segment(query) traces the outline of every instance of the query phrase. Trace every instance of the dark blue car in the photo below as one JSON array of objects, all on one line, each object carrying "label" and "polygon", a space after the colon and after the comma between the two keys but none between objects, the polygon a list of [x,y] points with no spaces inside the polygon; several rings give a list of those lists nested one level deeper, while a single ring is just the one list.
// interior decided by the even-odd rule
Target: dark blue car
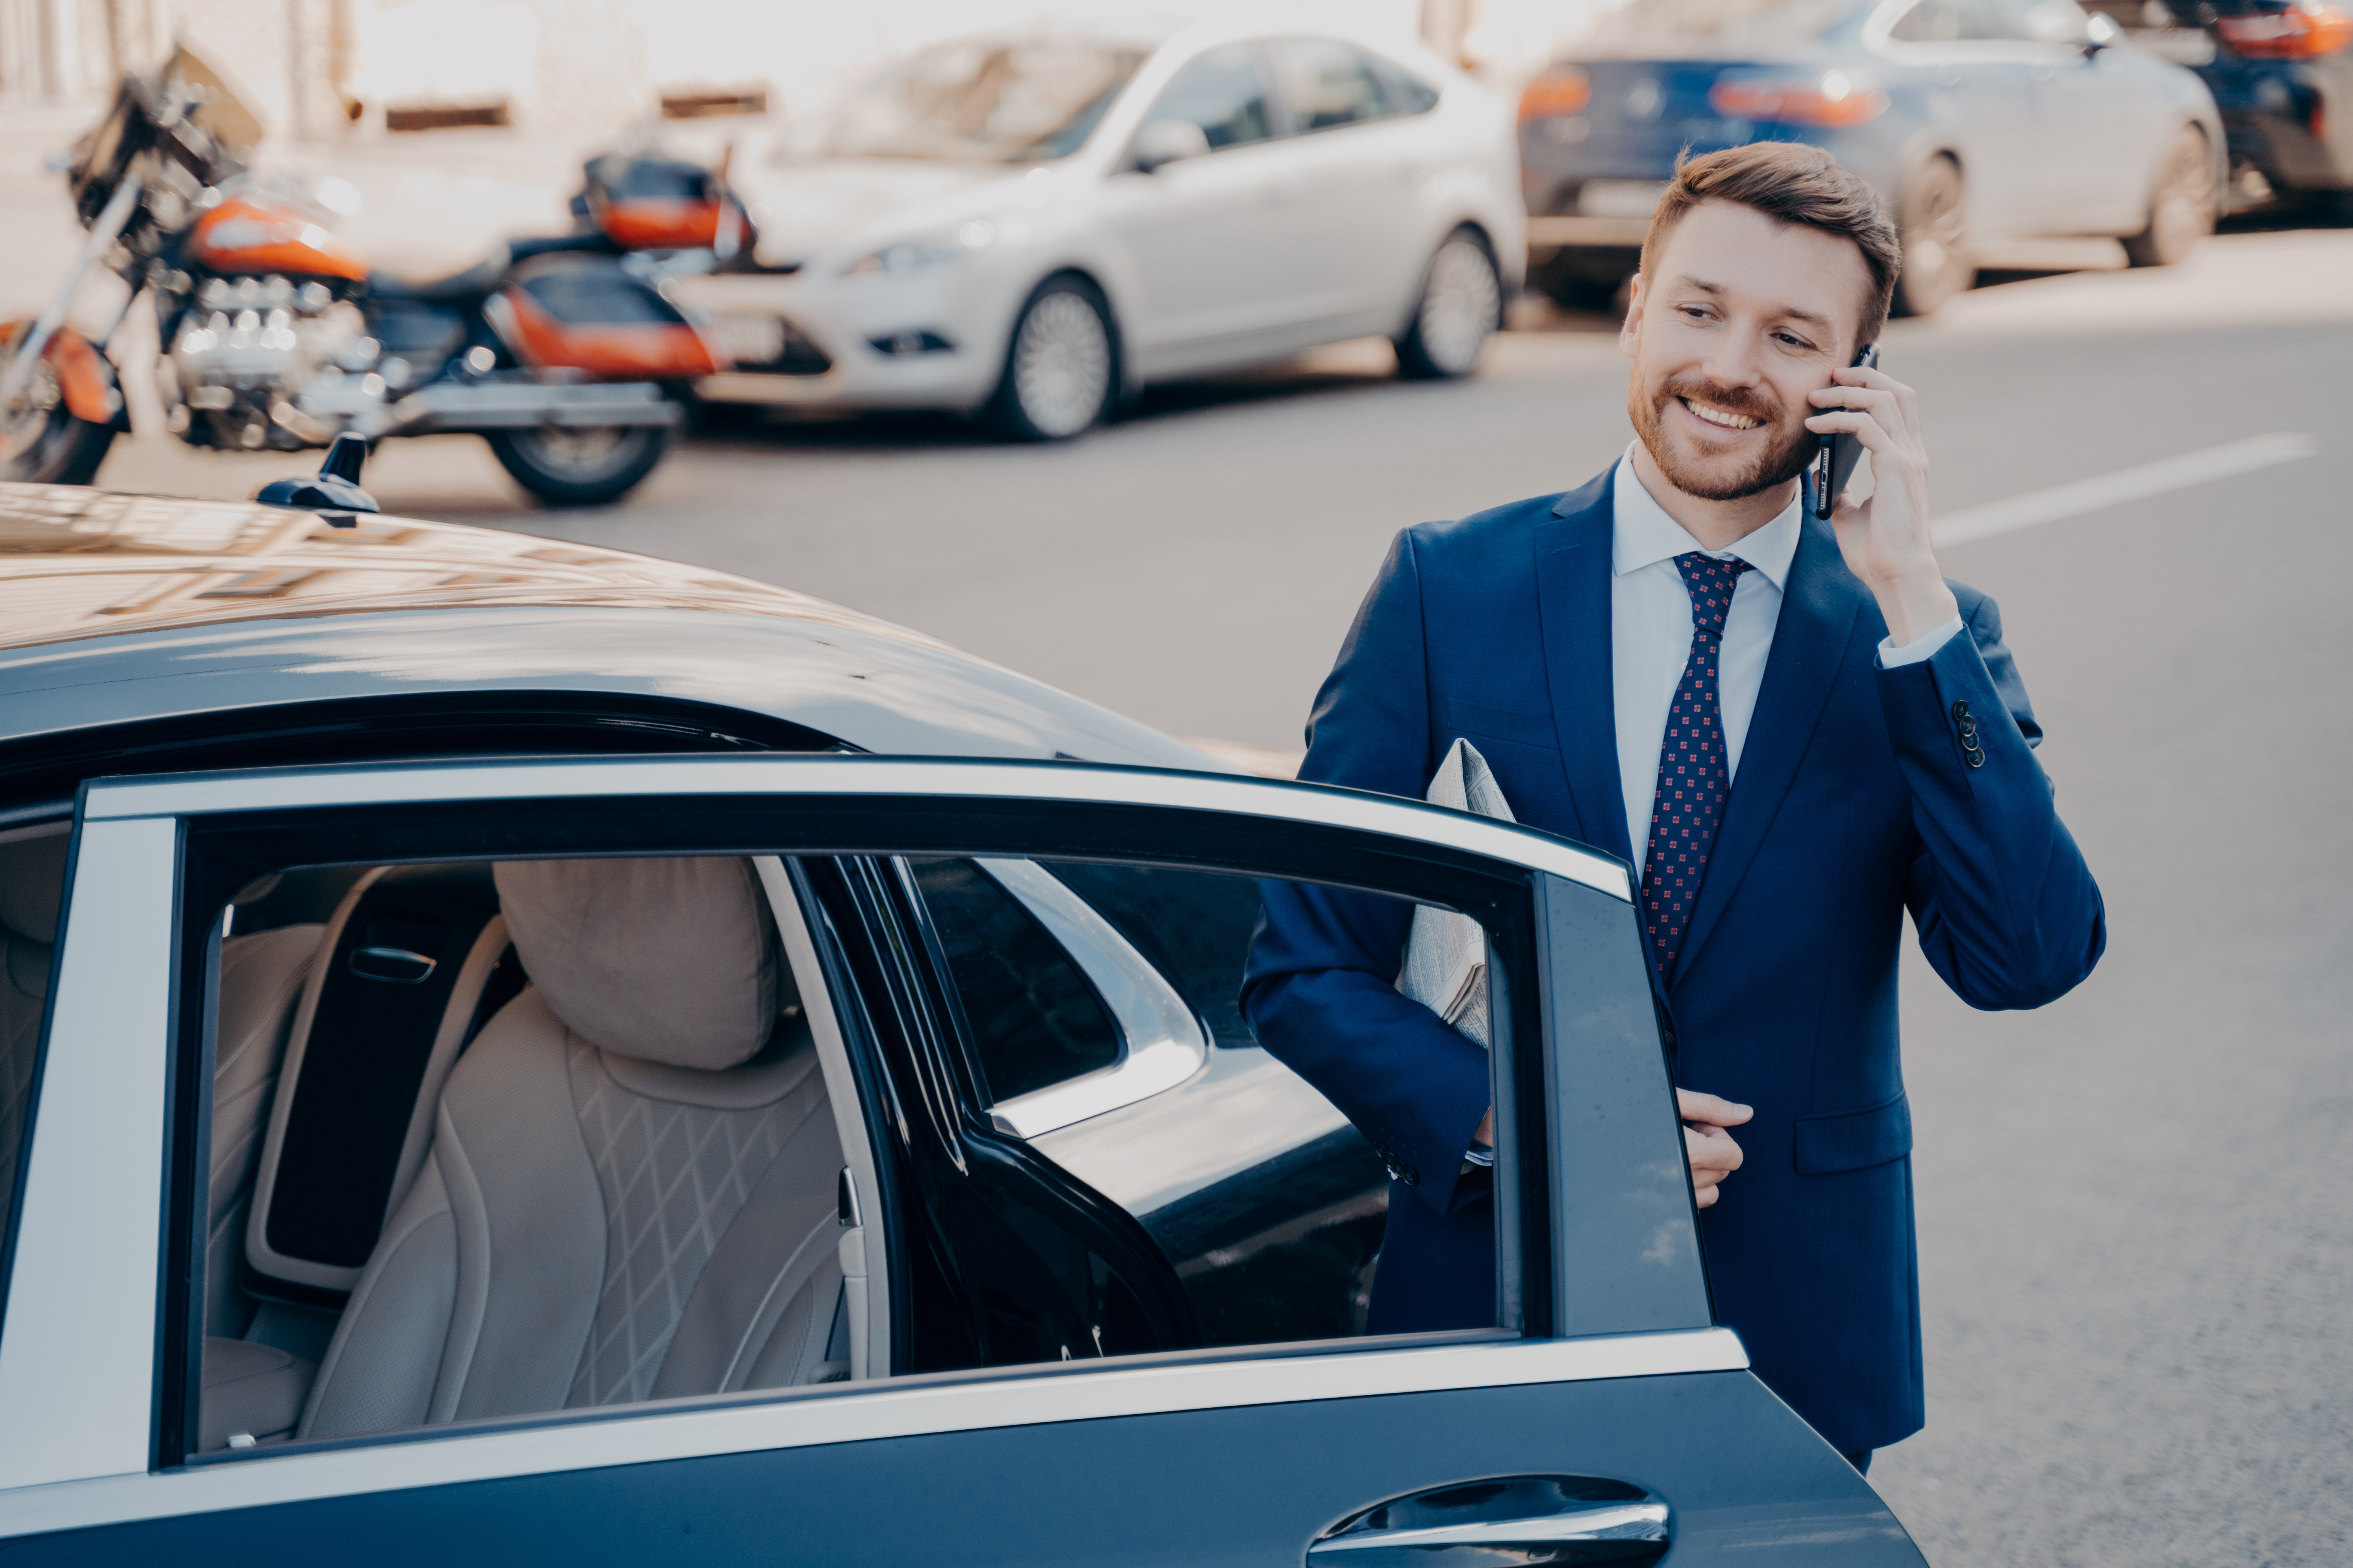
[{"label": "dark blue car", "polygon": [[[596,548],[395,518],[0,485],[0,1554],[15,1564],[1126,1564],[1652,1563],[1777,1568],[1919,1568],[1920,1557],[1868,1482],[1769,1391],[1713,1314],[1678,1125],[1623,862],[1552,836],[1411,801],[1228,774],[1180,742],[919,636],[777,588]],[[1491,1326],[1444,1333],[1367,1335],[1363,1310],[1388,1184],[1366,1139],[1251,1038],[1235,999],[1262,887],[1273,879],[1331,883],[1471,912],[1488,931],[1500,1226]]]},{"label": "dark blue car", "polygon": [[2064,0],[1630,0],[1525,89],[1519,110],[1524,187],[1530,216],[1531,281],[1571,306],[1602,305],[1633,270],[1650,216],[1678,156],[1767,139],[1818,143],[1879,188],[1898,212],[1906,258],[1896,309],[1924,315],[1973,280],[1978,250],[2006,238],[2116,236],[2137,266],[2176,262],[2211,227],[2222,186],[2224,132],[2209,92],[2191,71],[2125,43],[2114,23]]},{"label": "dark blue car", "polygon": [[2100,7],[2123,26],[2130,42],[2194,69],[2211,89],[2226,127],[2232,208],[2300,202],[2353,219],[2353,13],[2324,0],[2099,0]]}]

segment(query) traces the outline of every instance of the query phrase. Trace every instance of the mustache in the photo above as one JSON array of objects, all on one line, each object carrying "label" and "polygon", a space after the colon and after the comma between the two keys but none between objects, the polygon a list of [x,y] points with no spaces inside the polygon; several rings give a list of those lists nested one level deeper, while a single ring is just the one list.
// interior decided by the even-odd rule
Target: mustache
[{"label": "mustache", "polygon": [[1670,378],[1659,390],[1654,402],[1654,409],[1662,412],[1670,399],[1687,399],[1761,421],[1769,427],[1781,424],[1785,411],[1778,401],[1757,388],[1723,385],[1703,376],[1687,375]]}]

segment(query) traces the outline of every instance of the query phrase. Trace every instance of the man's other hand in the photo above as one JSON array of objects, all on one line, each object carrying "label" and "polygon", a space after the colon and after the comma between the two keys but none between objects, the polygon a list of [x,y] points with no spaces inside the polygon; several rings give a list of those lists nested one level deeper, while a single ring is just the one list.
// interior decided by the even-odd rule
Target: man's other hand
[{"label": "man's other hand", "polygon": [[1719,1184],[1743,1163],[1743,1151],[1725,1129],[1744,1123],[1752,1118],[1752,1110],[1709,1094],[1677,1089],[1678,1112],[1683,1125],[1687,1156],[1697,1207],[1708,1207],[1717,1200]]},{"label": "man's other hand", "polygon": [[[1678,1113],[1683,1125],[1686,1151],[1697,1206],[1707,1207],[1717,1200],[1719,1184],[1743,1163],[1743,1151],[1725,1129],[1745,1123],[1753,1116],[1752,1109],[1712,1095],[1683,1089],[1677,1089]],[[1490,1108],[1474,1135],[1473,1147],[1492,1148],[1493,1138],[1493,1110]]]}]

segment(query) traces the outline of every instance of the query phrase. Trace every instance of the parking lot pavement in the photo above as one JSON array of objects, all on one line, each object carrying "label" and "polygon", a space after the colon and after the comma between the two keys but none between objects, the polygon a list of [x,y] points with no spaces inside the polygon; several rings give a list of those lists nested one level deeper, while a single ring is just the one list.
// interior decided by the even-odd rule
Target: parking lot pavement
[{"label": "parking lot pavement", "polygon": [[[1884,1455],[1872,1476],[1938,1565],[2339,1564],[2353,1559],[2353,1340],[2340,1321],[2353,1282],[2353,1073],[2345,1019],[2353,1008],[2353,820],[2342,808],[2353,737],[2341,714],[2353,641],[2342,585],[2352,579],[2353,232],[2228,235],[2172,272],[2057,276],[1979,290],[1935,320],[1890,327],[1885,365],[1922,391],[1941,514],[2021,517],[1976,510],[2265,437],[2263,465],[2010,529],[1949,548],[1947,570],[1995,594],[2050,738],[2042,753],[2109,900],[2111,952],[2081,992],[2033,1016],[1972,1015],[1915,963],[1905,977],[1930,1426]],[[1395,383],[1385,345],[1345,345],[1273,373],[1154,393],[1138,416],[1068,447],[1005,447],[944,417],[750,424],[689,440],[626,505],[587,513],[527,510],[478,440],[457,437],[387,444],[368,474],[386,509],[643,550],[777,581],[909,623],[1180,733],[1227,738],[1279,768],[1381,552],[1397,527],[1582,482],[1626,445],[1623,373],[1609,322],[1534,311],[1469,384]],[[100,479],[115,487],[234,497],[303,459],[210,455],[144,439],[123,444]]]}]

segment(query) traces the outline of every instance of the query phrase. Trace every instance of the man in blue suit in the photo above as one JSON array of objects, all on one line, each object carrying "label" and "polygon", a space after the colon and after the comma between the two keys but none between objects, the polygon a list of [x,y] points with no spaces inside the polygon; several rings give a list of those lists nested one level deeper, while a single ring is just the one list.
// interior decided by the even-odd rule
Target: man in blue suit
[{"label": "man in blue suit", "polygon": [[[1651,228],[1620,343],[1632,362],[1628,408],[1638,436],[1621,462],[1579,489],[1398,535],[1312,712],[1303,779],[1418,798],[1458,736],[1482,752],[1519,819],[1625,858],[1639,879],[1638,914],[1685,1122],[1717,1315],[1742,1335],[1757,1373],[1856,1465],[1924,1425],[1908,1115],[1898,1058],[1897,966],[1905,909],[1934,970],[1964,1000],[1985,1010],[2041,1006],[2084,979],[2104,950],[2104,907],[2032,751],[2041,734],[1989,597],[1943,577],[1931,546],[1927,458],[1913,390],[1854,362],[1885,322],[1898,262],[1896,237],[1875,194],[1817,148],[1759,143],[1684,162]],[[1242,996],[1258,1038],[1341,1108],[1382,1153],[1395,1177],[1369,1327],[1392,1333],[1493,1322],[1491,1087],[1485,1053],[1395,989],[1409,911],[1366,895],[1271,884]],[[1871,457],[1873,494],[1817,521],[1803,476],[1820,437],[1851,432]]]}]

